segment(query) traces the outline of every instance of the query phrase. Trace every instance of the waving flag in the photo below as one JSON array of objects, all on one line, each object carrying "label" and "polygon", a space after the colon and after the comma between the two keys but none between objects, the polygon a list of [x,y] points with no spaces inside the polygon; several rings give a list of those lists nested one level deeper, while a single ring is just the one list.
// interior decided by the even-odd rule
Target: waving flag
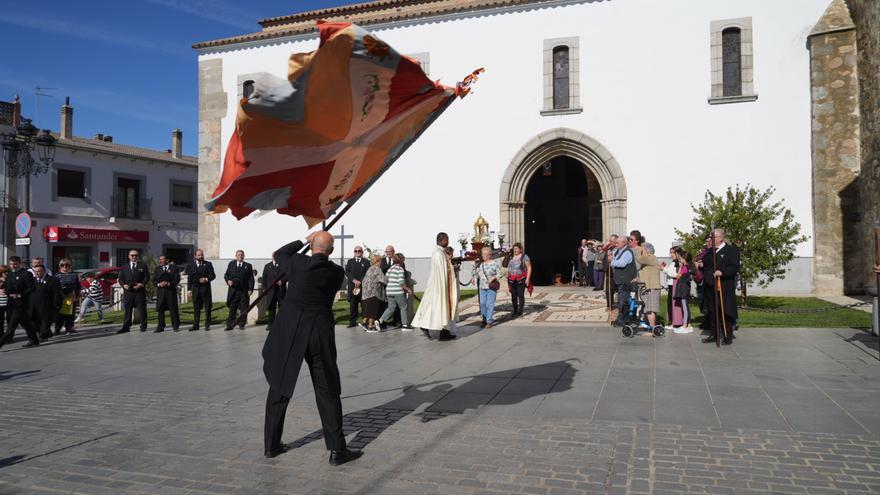
[{"label": "waving flag", "polygon": [[355,201],[458,96],[463,97],[481,69],[453,88],[430,81],[416,61],[401,55],[369,32],[354,24],[319,22],[320,44],[315,52],[294,54],[290,57],[288,80],[277,78],[258,81],[255,94],[240,101],[235,130],[227,148],[222,176],[207,209],[214,212],[231,211],[239,220],[256,210],[274,210],[292,216],[303,216],[311,227],[331,215],[341,203]]}]

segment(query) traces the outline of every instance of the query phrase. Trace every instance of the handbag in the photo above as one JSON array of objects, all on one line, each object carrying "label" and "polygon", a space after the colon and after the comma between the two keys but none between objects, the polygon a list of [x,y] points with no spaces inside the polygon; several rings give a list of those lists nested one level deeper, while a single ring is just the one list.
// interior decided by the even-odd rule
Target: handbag
[{"label": "handbag", "polygon": [[681,299],[686,299],[690,297],[691,289],[691,276],[689,273],[680,277],[677,281],[673,297]]},{"label": "handbag", "polygon": [[[500,288],[500,282],[497,278],[488,282],[488,289],[495,291],[498,291]],[[482,270],[485,277],[488,278],[488,277],[485,271],[485,266],[481,264],[481,270]]]}]

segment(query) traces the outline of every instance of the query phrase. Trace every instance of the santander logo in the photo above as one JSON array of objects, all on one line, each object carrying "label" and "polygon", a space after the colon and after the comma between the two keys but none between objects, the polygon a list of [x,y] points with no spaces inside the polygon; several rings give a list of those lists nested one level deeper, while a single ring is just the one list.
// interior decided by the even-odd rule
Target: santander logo
[{"label": "santander logo", "polygon": [[79,236],[74,230],[70,230],[67,235],[67,239],[71,240],[75,240],[79,238]]}]

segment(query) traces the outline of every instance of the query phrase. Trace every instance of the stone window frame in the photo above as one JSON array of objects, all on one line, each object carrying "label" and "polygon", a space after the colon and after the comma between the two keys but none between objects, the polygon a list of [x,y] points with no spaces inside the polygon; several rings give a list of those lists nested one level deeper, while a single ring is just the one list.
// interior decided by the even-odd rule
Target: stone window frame
[{"label": "stone window frame", "polygon": [[408,57],[414,59],[418,61],[423,71],[426,75],[430,76],[430,52],[420,52],[418,53],[404,54]]},{"label": "stone window frame", "polygon": [[[168,205],[169,211],[184,212],[195,212],[197,209],[196,205],[197,203],[197,182],[174,179],[169,179],[169,200]],[[189,186],[191,189],[191,195],[192,207],[190,208],[174,206],[173,201],[173,193],[175,185]]]},{"label": "stone window frame", "polygon": [[[712,105],[719,104],[735,103],[756,101],[758,97],[754,85],[754,59],[752,17],[737,18],[711,21],[710,27],[711,79],[710,96],[707,102]],[[723,71],[722,32],[729,28],[740,28],[741,44],[741,83],[742,91],[740,95],[732,96],[723,96]]]},{"label": "stone window frame", "polygon": [[[91,204],[92,198],[92,168],[65,164],[59,165],[55,164],[52,170],[52,193],[51,197],[52,201],[75,202],[79,202]],[[80,198],[63,196],[58,196],[58,170],[66,170],[84,173],[84,197]]]},{"label": "stone window frame", "polygon": [[[540,112],[541,116],[550,116],[582,113],[579,90],[580,86],[579,36],[548,39],[543,40],[543,104]],[[554,49],[561,46],[567,47],[569,58],[569,108],[553,109],[553,53]]]}]

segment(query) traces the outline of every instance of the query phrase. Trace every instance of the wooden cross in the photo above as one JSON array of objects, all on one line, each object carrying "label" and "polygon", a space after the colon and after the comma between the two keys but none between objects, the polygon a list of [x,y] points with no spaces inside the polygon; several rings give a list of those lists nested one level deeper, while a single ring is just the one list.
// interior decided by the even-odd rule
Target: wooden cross
[{"label": "wooden cross", "polygon": [[352,235],[346,235],[344,229],[344,225],[341,225],[340,235],[334,235],[333,238],[340,240],[340,265],[344,267],[345,240],[346,239],[352,239],[355,237]]}]

